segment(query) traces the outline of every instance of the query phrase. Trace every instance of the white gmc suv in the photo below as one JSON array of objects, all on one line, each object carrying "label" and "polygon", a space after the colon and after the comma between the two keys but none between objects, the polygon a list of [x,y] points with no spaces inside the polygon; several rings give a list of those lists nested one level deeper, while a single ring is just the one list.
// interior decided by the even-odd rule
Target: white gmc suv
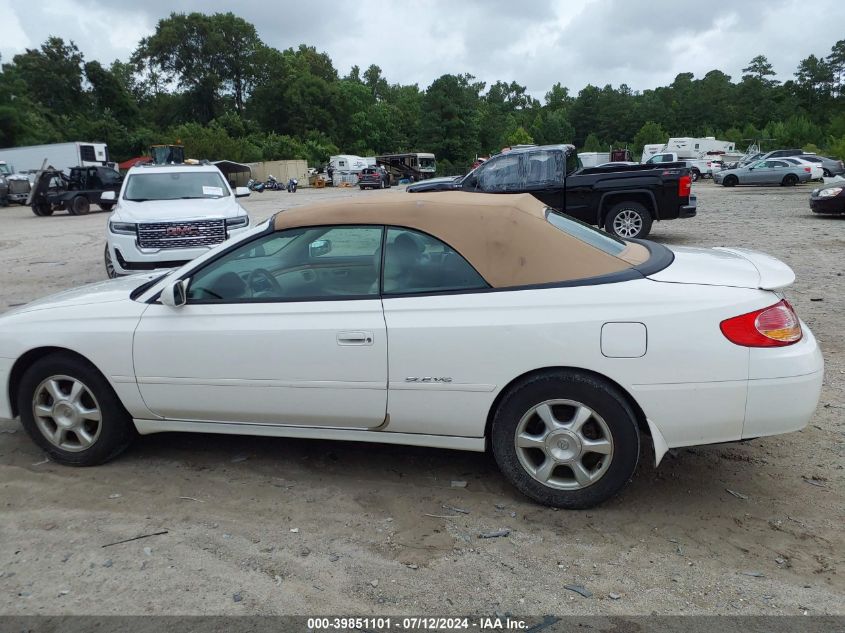
[{"label": "white gmc suv", "polygon": [[205,252],[210,248],[250,228],[250,218],[235,198],[249,196],[248,188],[238,187],[233,191],[219,169],[213,165],[159,165],[132,167],[126,176],[119,194],[105,192],[102,199],[114,197],[116,205],[108,223],[105,253],[105,267],[109,277],[180,266]]}]

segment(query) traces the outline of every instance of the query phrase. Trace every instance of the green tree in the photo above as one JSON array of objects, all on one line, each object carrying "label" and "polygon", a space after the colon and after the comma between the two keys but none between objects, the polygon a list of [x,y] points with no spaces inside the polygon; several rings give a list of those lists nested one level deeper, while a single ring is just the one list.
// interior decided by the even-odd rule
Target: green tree
[{"label": "green tree", "polygon": [[633,142],[633,147],[632,151],[635,156],[641,155],[646,144],[662,144],[667,142],[670,137],[668,133],[663,129],[659,123],[652,121],[646,121],[638,131],[634,137]]},{"label": "green tree", "polygon": [[479,94],[484,87],[483,83],[476,82],[472,75],[453,75],[447,74],[436,79],[427,90],[422,102],[420,129],[420,146],[426,150],[434,152],[437,156],[457,166],[469,166],[480,147],[479,138],[479,120],[480,98]]},{"label": "green tree", "polygon": [[764,84],[771,86],[779,82],[768,78],[776,75],[772,65],[765,56],[761,54],[756,56],[750,60],[749,65],[741,70],[745,74],[742,78],[752,78],[757,80]]},{"label": "green tree", "polygon": [[597,135],[591,132],[586,138],[582,147],[582,151],[587,152],[601,152],[607,150],[607,146],[601,142]]},{"label": "green tree", "polygon": [[525,144],[533,144],[535,139],[526,131],[524,127],[520,126],[506,136],[505,141],[508,146],[513,146]]}]

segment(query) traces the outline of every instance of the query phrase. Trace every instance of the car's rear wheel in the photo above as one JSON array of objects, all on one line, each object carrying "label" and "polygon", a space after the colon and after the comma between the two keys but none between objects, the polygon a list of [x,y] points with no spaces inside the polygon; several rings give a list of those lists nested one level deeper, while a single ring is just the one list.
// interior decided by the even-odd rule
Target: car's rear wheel
[{"label": "car's rear wheel", "polygon": [[112,459],[128,447],[136,433],[130,417],[109,384],[96,368],[81,359],[65,354],[54,354],[36,361],[24,374],[21,380],[17,402],[23,427],[37,445],[43,449],[53,460],[67,465],[82,466],[96,465]]},{"label": "car's rear wheel", "polygon": [[692,169],[690,173],[691,178],[692,182],[696,182],[700,179],[701,175],[699,170],[697,169]]},{"label": "car's rear wheel", "polygon": [[795,186],[798,182],[798,177],[793,174],[788,174],[783,177],[782,184],[784,186]]},{"label": "car's rear wheel", "polygon": [[722,184],[726,187],[732,187],[738,185],[738,177],[731,175],[724,177]]},{"label": "car's rear wheel", "polygon": [[823,168],[823,177],[831,177],[832,175],[830,171],[826,168]]},{"label": "car's rear wheel", "polygon": [[491,433],[492,450],[499,468],[508,480],[525,495],[542,504],[569,509],[589,508],[603,502],[617,493],[632,477],[639,459],[640,441],[635,414],[623,396],[609,383],[586,373],[560,370],[537,375],[518,385],[503,399],[494,416]]},{"label": "car's rear wheel", "polygon": [[652,219],[650,213],[642,204],[634,202],[622,202],[612,207],[605,220],[605,229],[610,233],[624,239],[629,238],[644,238],[649,234],[652,224]]},{"label": "car's rear wheel", "polygon": [[72,215],[85,215],[89,213],[90,209],[90,202],[86,196],[78,195],[72,199],[69,206],[69,210]]}]

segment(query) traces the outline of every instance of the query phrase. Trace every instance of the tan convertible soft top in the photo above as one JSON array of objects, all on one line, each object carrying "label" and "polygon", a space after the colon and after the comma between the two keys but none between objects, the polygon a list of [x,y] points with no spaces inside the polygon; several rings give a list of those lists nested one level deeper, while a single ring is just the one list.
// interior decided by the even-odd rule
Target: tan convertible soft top
[{"label": "tan convertible soft top", "polygon": [[625,270],[649,259],[648,249],[632,242],[617,256],[609,254],[551,225],[546,218],[547,207],[530,194],[481,194],[462,192],[436,192],[416,194],[386,192],[378,195],[328,201],[282,211],[274,217],[275,230],[303,227],[345,224],[371,224],[403,227],[427,233],[445,242],[468,260],[483,278],[494,288],[501,288],[576,280]]}]

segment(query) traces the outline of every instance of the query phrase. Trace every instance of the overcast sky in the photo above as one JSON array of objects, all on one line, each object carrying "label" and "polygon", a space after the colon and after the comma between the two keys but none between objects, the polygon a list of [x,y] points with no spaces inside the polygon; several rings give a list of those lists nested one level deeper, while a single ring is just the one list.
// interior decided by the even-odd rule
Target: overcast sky
[{"label": "overcast sky", "polygon": [[[791,78],[800,59],[812,53],[824,57],[836,41],[845,37],[845,3],[841,0],[745,0],[738,2],[669,0],[431,0],[328,2],[306,2],[147,0],[125,3],[118,0],[37,0],[32,4],[6,1],[0,10],[0,53],[5,61],[26,48],[37,48],[50,34],[75,41],[86,57],[106,63],[129,56],[140,38],[153,32],[156,22],[173,11],[232,11],[256,25],[263,42],[281,49],[306,43],[328,53],[342,76],[355,64],[364,69],[373,62],[379,65],[390,83],[417,83],[423,89],[441,74],[469,72],[489,84],[498,79],[520,83],[539,99],[558,80],[575,94],[588,83],[598,85],[626,83],[637,91],[670,83],[678,73],[690,71],[698,78],[716,67],[739,80],[741,70],[754,55],[765,54],[782,80]],[[313,14],[319,7],[326,7],[319,16]]]}]

